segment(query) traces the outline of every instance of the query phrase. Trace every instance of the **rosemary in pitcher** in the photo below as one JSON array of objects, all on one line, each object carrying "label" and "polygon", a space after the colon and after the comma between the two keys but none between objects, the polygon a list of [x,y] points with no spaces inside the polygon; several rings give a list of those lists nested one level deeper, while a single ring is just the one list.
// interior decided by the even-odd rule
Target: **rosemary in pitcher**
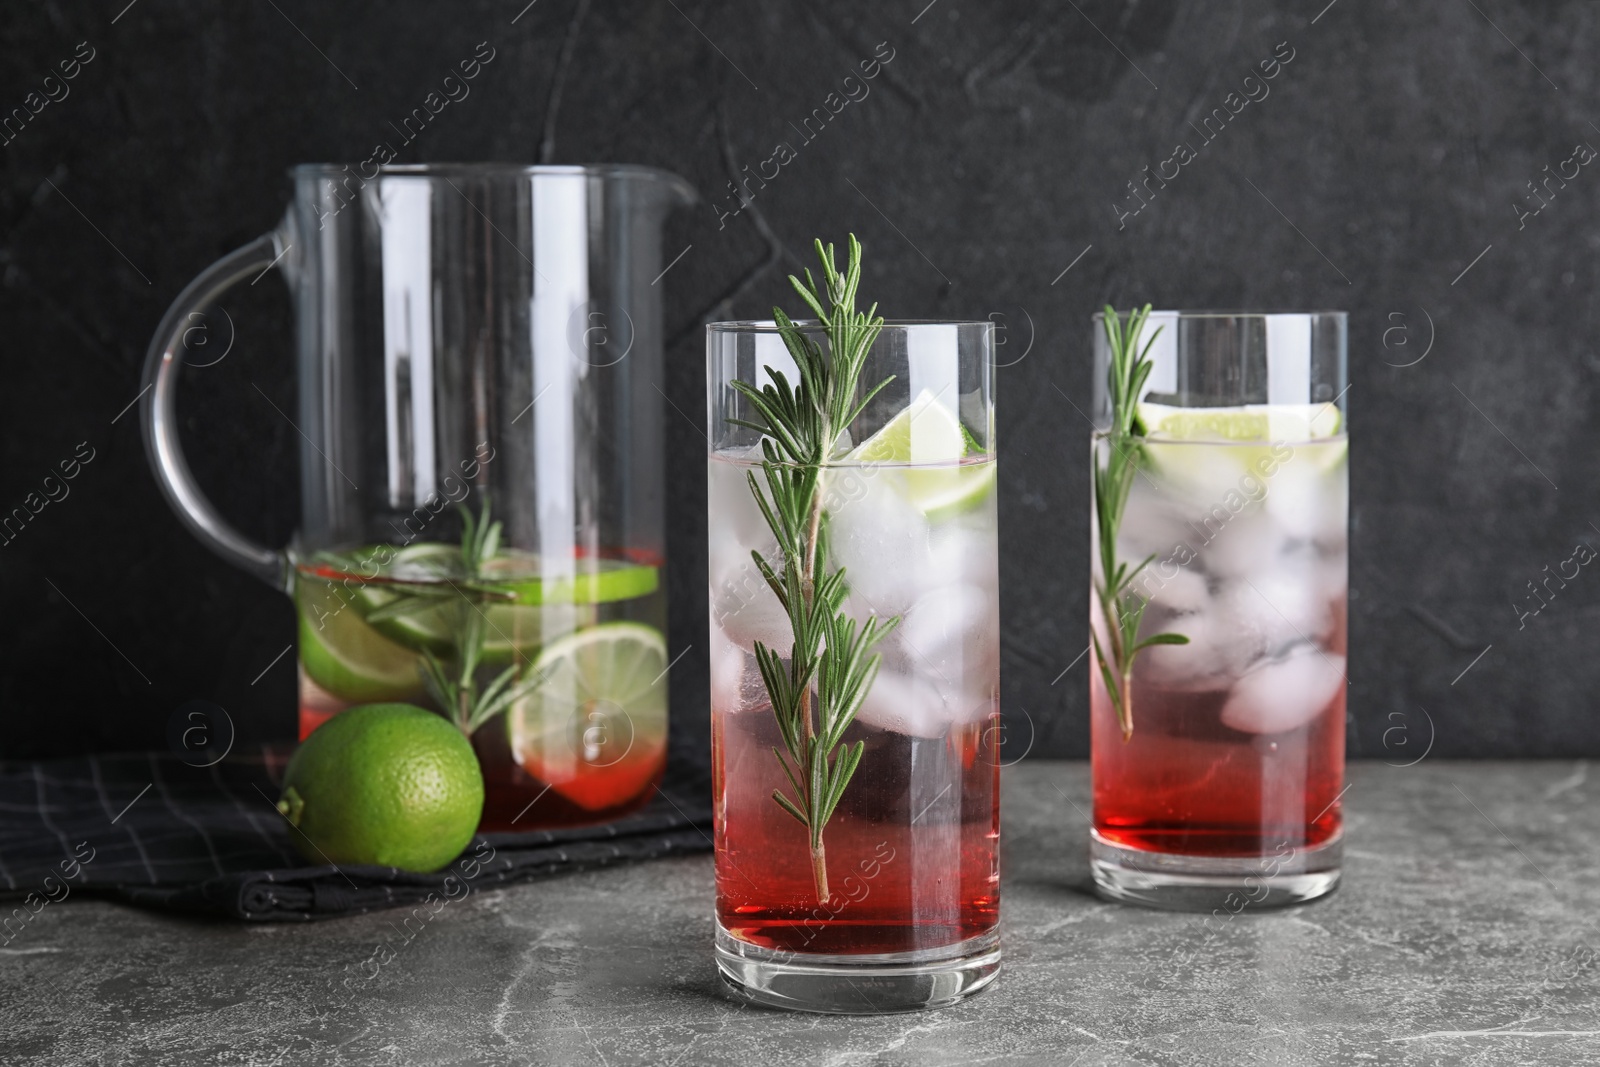
[{"label": "rosemary in pitcher", "polygon": [[1118,559],[1117,537],[1131,486],[1142,458],[1145,430],[1138,419],[1137,404],[1152,367],[1147,355],[1160,329],[1140,348],[1141,333],[1153,308],[1148,304],[1129,313],[1126,323],[1110,304],[1105,307],[1103,320],[1110,353],[1107,370],[1112,423],[1105,436],[1108,445],[1105,461],[1094,466],[1094,490],[1100,570],[1095,587],[1106,638],[1091,624],[1091,637],[1104,686],[1116,712],[1124,741],[1131,739],[1133,728],[1132,673],[1135,656],[1145,648],[1160,644],[1187,645],[1189,638],[1177,633],[1161,633],[1140,641],[1137,634],[1149,601],[1133,589],[1134,580],[1154,558],[1153,554],[1134,566]]},{"label": "rosemary in pitcher", "polygon": [[433,573],[433,580],[416,582],[390,581],[384,588],[400,595],[365,612],[367,624],[423,616],[441,624],[444,648],[420,648],[422,681],[431,700],[468,737],[542,682],[524,655],[480,686],[478,674],[493,625],[485,609],[497,603],[517,604],[518,592],[486,574],[486,564],[500,553],[502,522],[492,519],[487,493],[478,514],[458,505],[463,529],[458,558],[443,552],[416,559],[413,564]]},{"label": "rosemary in pitcher", "polygon": [[793,386],[783,373],[765,367],[770,383],[761,387],[740,380],[731,383],[748,401],[758,421],[732,420],[763,434],[761,476],[748,472],[749,486],[777,542],[780,557],[776,569],[758,552],[751,552],[756,566],[787,614],[793,638],[788,657],[758,641],[753,649],[785,747],[773,749],[789,780],[793,796],[774,789],[773,800],[806,829],[816,898],[822,903],[830,899],[823,832],[863,756],[864,742],[840,746],[878,672],[880,656],[871,650],[899,621],[870,615],[860,624],[842,610],[848,590],[843,569],[829,567],[824,512],[825,467],[839,449],[843,432],[892,377],[877,383],[857,399],[860,374],[884,322],[875,304],[862,314],[855,307],[861,272],[861,245],[851,234],[845,273],[837,269],[833,246],[815,242],[823,280],[821,288],[806,269],[804,282],[791,275],[789,281],[822,325],[827,352],[777,307],[773,318],[799,373]]}]

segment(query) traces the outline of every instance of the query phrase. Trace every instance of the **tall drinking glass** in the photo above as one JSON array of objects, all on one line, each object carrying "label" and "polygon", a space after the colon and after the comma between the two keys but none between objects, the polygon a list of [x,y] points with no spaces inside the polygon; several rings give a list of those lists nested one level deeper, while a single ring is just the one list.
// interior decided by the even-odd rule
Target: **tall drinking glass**
[{"label": "tall drinking glass", "polygon": [[[1115,541],[1115,561],[1137,571],[1108,615],[1099,521],[1094,526],[1091,622],[1096,639],[1090,683],[1094,809],[1091,856],[1096,885],[1106,897],[1169,908],[1236,911],[1304,901],[1333,891],[1340,876],[1346,689],[1348,451],[1345,313],[1155,312],[1144,327],[1151,369],[1137,404],[1138,425],[1124,458],[1134,467]],[[1142,604],[1138,640],[1175,633],[1188,643],[1153,644],[1134,655],[1123,708],[1112,698],[1119,672],[1100,669],[1100,650],[1111,646],[1114,619]],[[1107,367],[1112,357],[1102,315],[1094,316],[1099,431],[1092,440],[1092,462],[1103,477],[1113,464]]]},{"label": "tall drinking glass", "polygon": [[[815,1011],[867,1014],[943,1006],[984,987],[998,972],[998,574],[992,362],[993,326],[988,322],[889,323],[869,350],[858,396],[892,378],[866,406],[820,472],[817,580],[844,569],[844,613],[857,625],[894,625],[874,650],[882,659],[853,720],[828,750],[832,768],[859,744],[861,755],[816,843],[789,805],[804,807],[808,778],[795,753],[809,742],[812,726],[785,731],[757,657],[758,647],[777,654],[776,673],[788,676],[795,641],[792,624],[756,558],[781,571],[778,542],[754,492],[784,468],[767,470],[750,400],[731,383],[768,384],[775,370],[796,382],[795,365],[772,322],[728,322],[708,326],[710,642],[717,881],[716,955],[722,974],[737,992],[761,1003]],[[819,709],[824,695],[816,677],[805,681]],[[804,331],[828,352],[826,334],[808,325]]]},{"label": "tall drinking glass", "polygon": [[[209,548],[295,598],[298,616],[300,738],[352,705],[380,702],[420,703],[452,720],[473,742],[485,779],[484,831],[529,830],[607,821],[647,803],[664,766],[667,728],[662,430],[661,228],[668,211],[693,197],[681,178],[641,166],[529,167],[512,164],[441,164],[358,168],[313,164],[292,169],[293,199],[278,227],[208,267],[175,301],[153,338],[146,364],[145,439],[158,481],[177,514]],[[297,401],[264,417],[287,419],[301,438],[301,526],[285,550],[258,545],[230,527],[199,492],[180,449],[175,397],[191,334],[224,291],[275,268],[289,285],[296,319]]]}]

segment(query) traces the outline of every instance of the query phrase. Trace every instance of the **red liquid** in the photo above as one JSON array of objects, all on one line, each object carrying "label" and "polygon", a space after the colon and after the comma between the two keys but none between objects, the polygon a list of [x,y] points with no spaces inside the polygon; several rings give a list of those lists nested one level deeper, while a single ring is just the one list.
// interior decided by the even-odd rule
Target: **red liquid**
[{"label": "red liquid", "polygon": [[[303,742],[314,731],[334,716],[341,709],[327,710],[320,707],[311,707],[302,702],[299,713],[299,719],[298,740]],[[307,683],[302,674],[302,686]]]},{"label": "red liquid", "polygon": [[[518,716],[515,704],[478,725],[471,738],[484,779],[485,805],[478,829],[482,832],[541,830],[605,823],[641,808],[653,797],[666,761],[665,701],[647,703],[637,721],[600,691],[565,692],[533,719]],[[443,609],[416,610],[386,621],[375,610],[419,585],[440,588],[451,582],[438,569],[460,555],[453,546],[418,543],[398,549],[389,546],[356,569],[319,562],[299,565],[295,593],[300,615],[300,740],[344,709],[363,703],[404,702],[436,709],[424,680],[424,650],[443,656],[454,667],[460,625]],[[636,565],[630,595],[590,602],[556,597],[548,603],[490,601],[480,609],[487,624],[475,683],[486,688],[513,663],[530,664],[550,644],[610,623],[625,623],[660,632],[665,628],[665,596],[637,571],[660,561],[646,552],[619,552],[606,557]],[[506,549],[492,561],[490,587],[520,598],[539,572],[533,556]],[[349,559],[365,558],[357,548]]]},{"label": "red liquid", "polygon": [[[508,832],[601,824],[639,810],[653,797],[665,765],[665,745],[640,746],[610,765],[578,764],[553,770],[525,767],[514,760],[504,730],[496,730],[491,723],[471,739],[485,779],[485,803],[478,832]],[[302,677],[302,701],[299,718],[299,740],[304,741],[312,732],[339,712],[305,700],[306,689],[315,685]],[[541,769],[553,782],[538,777]]]},{"label": "red liquid", "polygon": [[[1147,463],[1133,481],[1117,536],[1117,557],[1130,567],[1147,560],[1129,592],[1147,601],[1140,637],[1171,631],[1189,638],[1188,645],[1147,647],[1133,664],[1131,740],[1124,740],[1095,655],[1090,655],[1094,826],[1098,839],[1124,848],[1198,857],[1249,858],[1312,850],[1338,838],[1342,819],[1338,799],[1343,788],[1347,645],[1348,441],[1334,437],[1296,443],[1212,440],[1147,443]],[[1091,594],[1091,622],[1104,648],[1107,625],[1096,593]],[[1108,445],[1103,438],[1094,444],[1097,465],[1108,462]]]},{"label": "red liquid", "polygon": [[918,738],[855,724],[846,732],[844,744],[866,741],[865,754],[824,832],[830,895],[826,905],[818,902],[811,866],[807,831],[771,799],[775,789],[794,794],[772,749],[783,744],[769,706],[713,715],[714,792],[717,818],[717,914],[722,927],[737,938],[768,949],[839,954],[897,953],[949,946],[993,930],[998,920],[998,715],[951,727],[942,738]]},{"label": "red liquid", "polygon": [[[1246,857],[1272,854],[1287,845],[1301,851],[1323,845],[1336,837],[1343,822],[1338,798],[1343,787],[1346,689],[1341,686],[1327,706],[1302,727],[1277,733],[1251,734],[1228,728],[1219,718],[1227,693],[1170,691],[1134,681],[1134,736],[1124,743],[1115,713],[1098,675],[1091,682],[1092,762],[1095,830],[1105,841],[1128,848],[1199,856]],[[1340,602],[1330,654],[1343,655],[1345,647],[1344,604]]]},{"label": "red liquid", "polygon": [[526,767],[515,761],[504,729],[496,729],[493,722],[474,734],[473,743],[485,779],[485,804],[479,827],[480,832],[502,832],[600,824],[640,810],[654,795],[665,765],[665,744],[636,745],[614,763],[602,766],[574,760],[557,768]]}]

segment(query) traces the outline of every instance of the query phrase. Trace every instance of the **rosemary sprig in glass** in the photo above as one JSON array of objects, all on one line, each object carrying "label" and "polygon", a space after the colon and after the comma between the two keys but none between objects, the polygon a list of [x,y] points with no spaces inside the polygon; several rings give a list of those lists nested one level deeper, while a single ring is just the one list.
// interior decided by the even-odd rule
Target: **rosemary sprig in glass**
[{"label": "rosemary sprig in glass", "polygon": [[1104,686],[1114,706],[1125,742],[1132,738],[1133,722],[1131,679],[1135,656],[1149,646],[1188,644],[1189,638],[1179,633],[1164,633],[1138,640],[1140,626],[1149,601],[1131,587],[1134,581],[1156,556],[1150,555],[1134,567],[1118,558],[1117,537],[1131,486],[1144,453],[1145,429],[1137,416],[1137,403],[1153,366],[1147,356],[1160,328],[1139,348],[1140,338],[1152,307],[1148,304],[1129,313],[1126,323],[1111,305],[1105,306],[1103,322],[1110,353],[1107,370],[1112,424],[1104,436],[1108,445],[1103,463],[1095,463],[1094,487],[1100,567],[1095,589],[1104,624],[1105,641],[1091,624],[1091,637]]},{"label": "rosemary sprig in glass", "polygon": [[793,639],[787,662],[777,651],[757,641],[753,648],[785,748],[773,750],[792,786],[793,797],[774,789],[773,800],[807,829],[815,892],[820,903],[830,899],[823,832],[862,757],[864,742],[839,747],[877,674],[881,657],[871,650],[900,620],[869,615],[860,625],[842,610],[848,590],[844,569],[828,566],[824,509],[825,465],[839,449],[843,432],[892,377],[878,383],[857,400],[859,380],[869,352],[884,323],[875,303],[864,314],[854,309],[861,272],[861,245],[851,234],[846,272],[837,270],[833,246],[815,242],[824,283],[820,288],[807,269],[804,282],[791,275],[789,281],[822,325],[827,352],[777,307],[773,317],[800,376],[793,386],[782,372],[765,367],[770,383],[760,388],[741,380],[730,384],[748,399],[757,421],[731,420],[762,433],[761,477],[747,473],[750,488],[779,548],[776,568],[754,550],[754,563],[788,615]]}]

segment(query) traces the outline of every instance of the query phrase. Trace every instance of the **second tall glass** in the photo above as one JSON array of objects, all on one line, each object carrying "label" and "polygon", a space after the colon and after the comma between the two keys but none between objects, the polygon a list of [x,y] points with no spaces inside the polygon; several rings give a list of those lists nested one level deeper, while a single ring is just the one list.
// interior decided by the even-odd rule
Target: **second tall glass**
[{"label": "second tall glass", "polygon": [[[757,649],[771,650],[788,673],[794,641],[791,623],[759,562],[776,560],[779,548],[757,496],[769,476],[785,474],[765,459],[748,397],[732,384],[767,385],[776,371],[796,382],[794,362],[772,322],[731,322],[708,326],[710,450],[708,476],[711,673],[717,876],[717,958],[723,975],[740,993],[765,1004],[847,1014],[904,1011],[949,1004],[989,983],[998,971],[998,569],[991,323],[888,323],[874,342],[861,378],[864,390],[892,378],[850,426],[836,455],[820,468],[817,579],[843,569],[844,611],[855,624],[892,627],[874,651],[882,659],[853,720],[838,738],[790,738],[775,711]],[[794,753],[803,745],[833,742],[833,766],[861,744],[859,758],[815,844],[789,807],[806,792]],[[805,330],[827,351],[825,333]]]},{"label": "second tall glass", "polygon": [[[1091,859],[1097,886],[1108,897],[1163,907],[1238,910],[1308,900],[1331,891],[1339,881],[1346,684],[1348,436],[1345,410],[1346,328],[1345,313],[1155,312],[1130,347],[1123,325],[1095,316],[1097,387],[1102,430],[1092,440],[1095,492],[1091,699],[1094,813]],[[1132,422],[1116,422],[1111,392],[1126,391]],[[1149,344],[1146,379],[1130,361]],[[1119,386],[1107,366],[1133,369]]]}]

